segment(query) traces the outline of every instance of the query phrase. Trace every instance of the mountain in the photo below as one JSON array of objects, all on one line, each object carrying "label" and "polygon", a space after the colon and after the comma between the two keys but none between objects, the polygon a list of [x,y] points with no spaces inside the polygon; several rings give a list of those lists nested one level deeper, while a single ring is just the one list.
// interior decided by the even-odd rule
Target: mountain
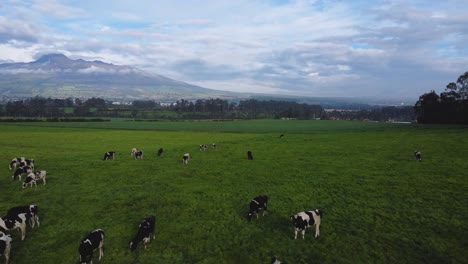
[{"label": "mountain", "polygon": [[8,63],[0,64],[0,95],[4,98],[27,98],[37,96],[56,98],[79,97],[87,98],[96,97],[121,100],[150,99],[162,101],[172,101],[183,98],[188,100],[205,98],[235,99],[242,96],[239,94],[209,89],[174,80],[160,75],[149,73],[131,66],[121,66],[98,61],[73,60],[62,54],[50,54],[41,56],[38,60],[27,63]]}]

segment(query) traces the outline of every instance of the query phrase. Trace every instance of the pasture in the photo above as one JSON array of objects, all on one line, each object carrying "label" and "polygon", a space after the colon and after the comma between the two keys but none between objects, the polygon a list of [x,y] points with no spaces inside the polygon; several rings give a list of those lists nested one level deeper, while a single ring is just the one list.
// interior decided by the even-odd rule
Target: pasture
[{"label": "pasture", "polygon": [[[402,125],[347,122],[262,120],[235,122],[150,122],[57,124],[0,124],[0,189],[0,213],[4,215],[11,206],[38,204],[41,227],[27,230],[25,241],[21,241],[19,232],[14,231],[10,263],[77,263],[79,241],[91,231],[101,227],[106,233],[102,263],[266,263],[274,256],[289,263],[468,263],[468,224],[468,128],[462,127]],[[35,158],[36,170],[47,170],[47,185],[22,189],[20,181],[12,181],[8,164],[13,157]],[[305,239],[294,240],[294,230],[289,217],[297,212],[319,208],[324,212],[319,239],[314,240],[315,227],[306,231]],[[141,244],[132,254],[128,246],[142,220],[150,214],[156,215],[156,237],[145,252]],[[269,196],[269,214],[249,223],[246,218],[249,201],[261,193]],[[133,160],[129,152],[134,146],[145,151],[143,160]],[[117,152],[116,160],[102,161],[104,153],[111,150]],[[412,155],[416,148],[423,153],[423,162],[417,162]],[[217,149],[199,150],[198,145],[217,143]],[[182,155],[188,151],[192,156],[188,165],[182,165]],[[247,160],[246,151],[252,150],[254,160]],[[156,152],[161,146],[166,151],[158,158]],[[97,255],[95,251],[94,263],[98,263]]]}]

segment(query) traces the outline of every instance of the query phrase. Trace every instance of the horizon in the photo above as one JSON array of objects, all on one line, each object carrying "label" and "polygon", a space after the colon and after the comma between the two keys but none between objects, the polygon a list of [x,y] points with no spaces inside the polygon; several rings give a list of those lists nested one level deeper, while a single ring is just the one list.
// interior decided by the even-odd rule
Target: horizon
[{"label": "horizon", "polygon": [[352,1],[288,1],[284,0],[258,1],[209,1],[202,4],[192,1],[164,3],[149,1],[112,1],[85,1],[73,2],[53,0],[41,1],[8,1],[0,5],[0,63],[30,62],[45,54],[60,53],[72,59],[97,60],[118,65],[126,65],[176,80],[211,89],[244,93],[276,94],[282,96],[335,97],[366,98],[415,101],[423,94],[433,90],[440,93],[448,83],[453,82],[468,69],[468,47],[464,44],[468,38],[467,6],[461,1],[375,1],[363,4]]}]

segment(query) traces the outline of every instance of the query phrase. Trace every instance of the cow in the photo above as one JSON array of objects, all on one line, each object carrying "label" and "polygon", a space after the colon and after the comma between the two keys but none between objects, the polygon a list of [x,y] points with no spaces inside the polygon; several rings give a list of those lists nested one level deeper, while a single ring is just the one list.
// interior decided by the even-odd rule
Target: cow
[{"label": "cow", "polygon": [[28,186],[26,185],[31,185],[32,188],[33,183],[37,188],[37,181],[41,180],[43,181],[43,185],[46,185],[46,174],[47,174],[45,170],[41,170],[33,173],[28,174],[28,175],[24,182],[23,183],[23,188],[25,188]]},{"label": "cow", "polygon": [[89,234],[84,238],[81,240],[78,251],[80,256],[79,255],[80,262],[81,264],[92,263],[93,252],[98,249],[99,249],[99,262],[104,254],[103,252],[104,238],[105,235],[104,230],[100,229],[96,229]]},{"label": "cow", "polygon": [[207,149],[208,148],[206,144],[200,144],[199,147],[201,152],[203,149],[203,151]]},{"label": "cow", "polygon": [[20,166],[29,166],[33,171],[34,169],[34,160],[32,159],[25,159],[20,162]]},{"label": "cow", "polygon": [[17,215],[8,215],[0,218],[0,231],[4,232],[9,231],[15,230],[16,229],[20,229],[21,235],[21,240],[24,240],[26,232],[26,222],[27,218],[26,213],[21,213]]},{"label": "cow", "polygon": [[322,212],[319,208],[311,211],[303,211],[291,216],[292,222],[295,228],[295,238],[293,239],[297,239],[297,234],[300,230],[302,233],[303,239],[305,239],[305,232],[307,228],[312,227],[315,223],[316,229],[315,236],[316,240],[318,238],[320,234],[320,230],[319,229],[321,221],[322,216]]},{"label": "cow", "polygon": [[21,180],[22,174],[29,173],[33,172],[32,171],[31,167],[27,166],[22,166],[24,167],[20,167],[16,169],[14,175],[12,175],[12,179],[14,180],[18,177],[19,180]]},{"label": "cow", "polygon": [[190,155],[189,153],[185,153],[183,156],[183,160],[182,158],[183,164],[188,164],[188,163],[190,159]]},{"label": "cow", "polygon": [[247,151],[247,154],[248,160],[253,160],[253,156],[251,151],[249,151],[251,150]]},{"label": "cow", "polygon": [[142,150],[138,150],[134,155],[135,160],[138,159],[142,159],[143,157],[143,152]]},{"label": "cow", "polygon": [[163,152],[163,148],[160,148],[158,151],[157,155],[160,156],[161,156]]},{"label": "cow", "polygon": [[212,148],[214,149],[218,148],[217,147],[216,143],[212,143]]},{"label": "cow", "polygon": [[257,221],[258,219],[258,214],[260,211],[264,211],[262,215],[264,216],[267,209],[268,197],[265,195],[255,197],[250,203],[249,206],[249,211],[247,215],[247,218],[250,223],[252,216],[255,214],[257,217]]},{"label": "cow", "polygon": [[26,214],[27,219],[29,219],[30,225],[33,229],[35,226],[36,223],[39,228],[40,225],[38,213],[38,206],[34,205],[28,205],[24,206],[20,206],[14,207],[8,210],[7,215],[12,216],[16,216],[20,214]]},{"label": "cow", "polygon": [[9,258],[11,247],[11,243],[12,239],[10,234],[7,235],[2,232],[0,232],[0,256],[5,256],[5,263],[8,264],[9,262]]},{"label": "cow", "polygon": [[111,160],[109,159],[115,160],[115,155],[117,154],[113,151],[108,151],[110,152],[106,152],[104,156],[103,160]]},{"label": "cow", "polygon": [[416,159],[416,160],[421,161],[422,161],[422,156],[421,152],[417,151],[414,151],[414,155]]},{"label": "cow", "polygon": [[286,262],[282,262],[275,257],[272,257],[271,261],[269,262],[272,264],[288,264]]},{"label": "cow", "polygon": [[10,163],[9,165],[9,169],[12,170],[12,169],[16,169],[17,166],[20,165],[21,161],[24,161],[25,159],[24,157],[21,157],[17,158],[13,158]]},{"label": "cow", "polygon": [[139,151],[138,150],[137,148],[132,148],[131,152],[131,156],[135,156],[135,153]]},{"label": "cow", "polygon": [[284,134],[282,134],[278,137],[282,139],[284,136]]},{"label": "cow", "polygon": [[155,227],[155,216],[150,216],[146,218],[145,218],[143,222],[139,225],[137,233],[133,240],[130,243],[130,251],[132,252],[136,250],[137,248],[138,243],[143,242],[145,250],[147,249],[147,244],[150,242],[151,238],[151,234],[153,235],[153,239],[155,239],[155,235],[154,231]]}]

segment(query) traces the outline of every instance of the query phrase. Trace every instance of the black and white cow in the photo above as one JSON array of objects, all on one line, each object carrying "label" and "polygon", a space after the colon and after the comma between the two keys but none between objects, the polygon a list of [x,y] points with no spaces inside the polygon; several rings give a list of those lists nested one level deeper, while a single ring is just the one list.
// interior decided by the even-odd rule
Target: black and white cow
[{"label": "black and white cow", "polygon": [[206,144],[200,144],[199,147],[201,152],[203,149],[203,151],[207,149],[208,148]]},{"label": "black and white cow", "polygon": [[282,262],[275,257],[272,258],[270,263],[273,264],[288,264],[286,262]]},{"label": "black and white cow", "polygon": [[214,149],[218,148],[217,147],[216,143],[212,143],[212,148]]},{"label": "black and white cow", "polygon": [[414,151],[414,155],[416,159],[416,160],[421,161],[422,161],[422,155],[420,151]]},{"label": "black and white cow", "polygon": [[295,238],[293,239],[297,239],[297,234],[300,230],[302,233],[303,239],[305,239],[305,232],[307,228],[312,227],[315,223],[316,229],[315,236],[316,240],[319,237],[320,233],[319,226],[320,228],[321,219],[322,215],[322,211],[318,209],[317,209],[310,211],[306,211],[300,212],[292,216],[291,215],[292,222],[295,228]]},{"label": "black and white cow", "polygon": [[183,156],[183,160],[182,158],[183,164],[188,164],[188,163],[190,159],[190,155],[189,153],[185,153]]},{"label": "black and white cow", "polygon": [[163,152],[163,148],[160,148],[158,151],[157,155],[160,156],[161,156]]},{"label": "black and white cow", "polygon": [[11,243],[12,239],[10,234],[7,235],[2,232],[0,232],[0,256],[2,256],[2,254],[5,258],[5,263],[7,264],[9,263],[9,259],[11,247]]},{"label": "black and white cow", "polygon": [[138,159],[142,159],[143,157],[143,152],[142,150],[138,150],[134,155],[135,160]]},{"label": "black and white cow", "polygon": [[113,151],[108,151],[110,152],[106,152],[104,156],[103,160],[111,160],[109,159],[115,160],[115,155],[117,154]]},{"label": "black and white cow", "polygon": [[92,262],[93,252],[98,249],[99,249],[99,262],[104,254],[103,252],[104,238],[105,234],[103,230],[102,229],[98,229],[93,231],[84,238],[81,240],[80,245],[78,251],[79,251],[80,259],[80,263],[84,264],[88,263],[88,262],[92,264]]},{"label": "black and white cow", "polygon": [[26,214],[27,219],[29,219],[30,225],[33,229],[35,226],[36,223],[39,228],[40,225],[38,213],[38,206],[34,205],[28,205],[24,206],[20,206],[14,207],[8,210],[7,215],[12,216],[16,216],[20,214]]},{"label": "black and white cow", "polygon": [[261,211],[263,211],[263,216],[264,216],[267,209],[268,197],[265,195],[261,195],[263,196],[258,196],[253,199],[250,203],[249,207],[249,211],[247,215],[247,218],[250,223],[252,216],[255,214],[257,217],[257,221],[258,219],[258,213]]},{"label": "black and white cow", "polygon": [[151,233],[153,236],[153,240],[155,237],[155,232],[154,234],[155,224],[155,216],[150,216],[146,218],[145,218],[143,222],[139,225],[137,234],[134,238],[130,243],[130,248],[131,252],[135,251],[137,247],[138,243],[143,242],[144,244],[144,248],[147,249],[147,244],[150,242],[151,238]]},{"label": "black and white cow", "polygon": [[42,180],[44,185],[46,185],[46,174],[47,174],[45,170],[41,170],[33,173],[28,174],[28,175],[24,182],[23,183],[23,188],[26,188],[28,184],[29,185],[32,187],[34,184],[37,188],[37,181]]},{"label": "black and white cow", "polygon": [[248,160],[253,160],[253,156],[251,151],[249,151],[251,150],[247,151],[247,154]]},{"label": "black and white cow", "polygon": [[138,149],[136,148],[132,148],[131,152],[131,156],[133,156],[134,157],[136,152],[138,152]]},{"label": "black and white cow", "polygon": [[8,215],[0,218],[0,231],[4,232],[9,231],[15,230],[16,229],[20,229],[21,235],[21,240],[24,240],[26,232],[26,222],[27,218],[26,213],[21,213],[17,215]]},{"label": "black and white cow", "polygon": [[20,162],[20,166],[29,166],[33,171],[34,169],[34,160],[32,159],[25,159]]},{"label": "black and white cow", "polygon": [[12,175],[12,179],[15,180],[17,177],[20,181],[21,180],[22,174],[27,174],[32,172],[32,171],[31,167],[27,166],[23,166],[16,169],[14,175]]},{"label": "black and white cow", "polygon": [[26,159],[23,157],[19,157],[17,158],[13,158],[11,161],[9,165],[9,169],[11,170],[12,169],[16,169],[16,167],[20,165],[21,161],[23,161]]}]

